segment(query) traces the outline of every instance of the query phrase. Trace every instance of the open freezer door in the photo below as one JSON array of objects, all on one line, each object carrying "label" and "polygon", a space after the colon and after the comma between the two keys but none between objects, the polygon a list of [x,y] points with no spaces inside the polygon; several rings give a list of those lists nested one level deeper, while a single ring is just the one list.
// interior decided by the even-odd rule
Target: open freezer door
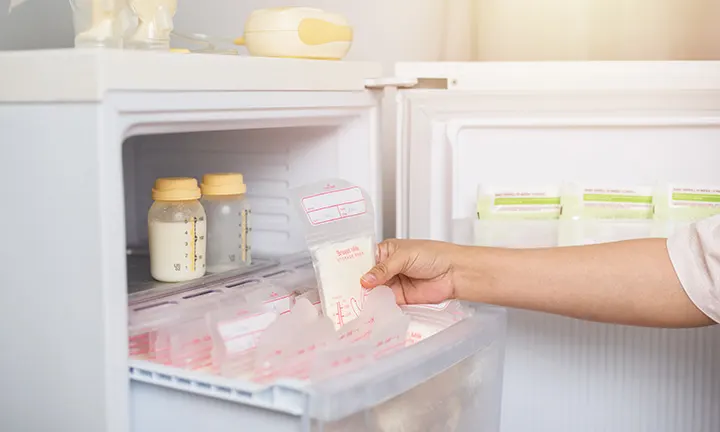
[{"label": "open freezer door", "polygon": [[[720,83],[720,62],[548,62],[544,63],[400,63],[396,65],[396,76],[416,79],[418,85],[398,92],[397,115],[397,236],[401,237],[458,240],[452,229],[453,222],[475,218],[477,187],[482,182],[524,184],[573,181],[654,184],[662,180],[718,184],[712,159],[698,160],[694,152],[714,149],[711,138],[720,138],[719,120],[707,110],[717,108]],[[693,149],[676,145],[681,136]]]},{"label": "open freezer door", "polygon": [[[560,185],[567,181],[598,185],[638,185],[679,184],[720,186],[720,62],[548,62],[544,63],[403,63],[396,65],[396,76],[417,79],[417,86],[397,92],[397,237],[450,241],[476,245],[478,186],[518,187]],[[711,407],[719,403],[717,358],[720,334],[716,329],[685,331],[649,330],[597,324],[513,310],[509,316],[502,423],[504,432],[533,430],[556,431],[675,432],[679,430],[720,430],[720,411]]]}]

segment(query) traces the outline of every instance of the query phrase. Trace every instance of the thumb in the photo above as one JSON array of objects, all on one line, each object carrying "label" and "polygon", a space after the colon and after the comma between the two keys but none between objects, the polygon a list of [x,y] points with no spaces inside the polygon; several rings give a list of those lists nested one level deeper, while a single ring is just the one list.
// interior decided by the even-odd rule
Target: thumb
[{"label": "thumb", "polygon": [[406,262],[399,250],[388,243],[384,242],[379,247],[379,255],[383,261],[378,262],[374,267],[361,278],[361,283],[363,287],[370,289],[385,284],[391,279],[403,271],[405,266]]}]

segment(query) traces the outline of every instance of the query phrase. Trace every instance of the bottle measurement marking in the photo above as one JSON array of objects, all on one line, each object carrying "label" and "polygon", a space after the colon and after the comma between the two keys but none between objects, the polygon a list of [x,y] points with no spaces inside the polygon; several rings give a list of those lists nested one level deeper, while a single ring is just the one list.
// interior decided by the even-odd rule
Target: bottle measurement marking
[{"label": "bottle measurement marking", "polygon": [[197,237],[197,225],[198,221],[202,222],[204,218],[193,217],[193,218],[185,220],[185,224],[189,224],[189,229],[184,232],[188,237],[188,241],[185,242],[185,246],[190,248],[189,254],[185,254],[190,260],[188,267],[187,267],[189,271],[194,272],[197,267],[197,261],[203,257],[197,255],[197,244],[199,240],[204,240],[204,236]]},{"label": "bottle measurement marking", "polygon": [[240,223],[241,231],[240,235],[241,241],[240,249],[241,255],[241,260],[247,264],[250,264],[249,259],[249,241],[248,239],[250,230],[249,223],[249,216],[250,210],[244,210],[238,214],[241,216],[241,225]]},{"label": "bottle measurement marking", "polygon": [[192,258],[190,262],[190,269],[193,273],[195,271],[196,259],[196,238],[195,234],[196,230],[196,219],[197,218],[193,217],[190,229],[191,250],[190,253]]}]

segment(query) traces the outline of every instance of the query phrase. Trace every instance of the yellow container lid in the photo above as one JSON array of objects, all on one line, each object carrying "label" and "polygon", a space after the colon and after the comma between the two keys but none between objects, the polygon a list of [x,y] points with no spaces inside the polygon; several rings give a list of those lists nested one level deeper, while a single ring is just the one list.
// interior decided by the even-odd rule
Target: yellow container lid
[{"label": "yellow container lid", "polygon": [[226,195],[236,195],[245,194],[247,190],[242,173],[216,173],[204,175],[201,187],[203,195],[213,196]]},{"label": "yellow container lid", "polygon": [[166,178],[160,178],[156,179],[155,184],[152,190],[152,196],[153,200],[166,201],[186,201],[199,199],[201,195],[201,191],[195,178],[179,177],[170,177]]}]

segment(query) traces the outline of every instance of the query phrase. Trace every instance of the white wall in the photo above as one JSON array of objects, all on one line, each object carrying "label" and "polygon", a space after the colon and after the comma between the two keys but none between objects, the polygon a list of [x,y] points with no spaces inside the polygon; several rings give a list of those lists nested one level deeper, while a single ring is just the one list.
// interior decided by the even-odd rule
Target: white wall
[{"label": "white wall", "polygon": [[477,0],[477,45],[474,55],[479,60],[657,60],[680,59],[719,59],[720,53],[720,1],[716,0]]},{"label": "white wall", "polygon": [[74,38],[71,8],[68,0],[30,0],[14,9],[12,14],[8,14],[10,0],[0,0],[0,50],[15,50],[72,47]]}]

